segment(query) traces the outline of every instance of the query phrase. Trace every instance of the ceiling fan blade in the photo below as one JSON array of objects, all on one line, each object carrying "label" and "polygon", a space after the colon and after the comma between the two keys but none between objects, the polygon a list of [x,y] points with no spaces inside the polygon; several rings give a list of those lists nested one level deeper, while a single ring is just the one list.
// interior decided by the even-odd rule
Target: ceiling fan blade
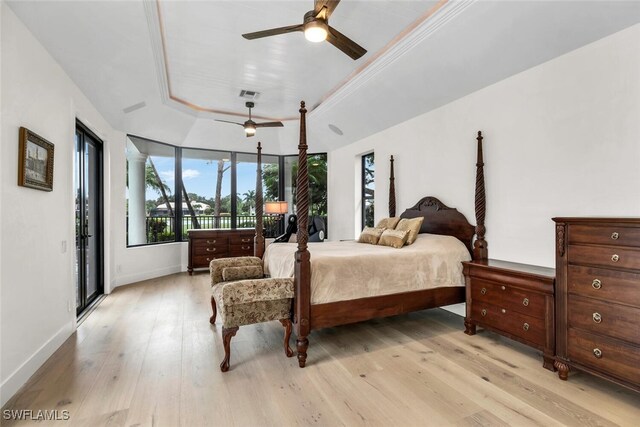
[{"label": "ceiling fan blade", "polygon": [[242,36],[246,39],[252,40],[255,39],[277,35],[289,33],[291,32],[302,31],[304,26],[301,24],[295,25],[284,27],[277,28],[261,31],[243,34]]},{"label": "ceiling fan blade", "polygon": [[256,123],[255,126],[256,128],[275,127],[283,127],[283,123],[278,121],[276,122],[272,122]]},{"label": "ceiling fan blade", "polygon": [[329,26],[329,30],[327,36],[327,41],[355,60],[356,60],[363,56],[368,51],[362,47],[349,38],[338,31],[334,27]]},{"label": "ceiling fan blade", "polygon": [[321,12],[323,8],[326,8],[326,15],[323,19],[327,20],[340,2],[340,0],[314,0],[314,11],[316,15]]},{"label": "ceiling fan blade", "polygon": [[244,127],[244,124],[242,123],[235,122],[223,120],[217,119],[213,119],[216,121],[225,123],[229,123],[239,125]]}]

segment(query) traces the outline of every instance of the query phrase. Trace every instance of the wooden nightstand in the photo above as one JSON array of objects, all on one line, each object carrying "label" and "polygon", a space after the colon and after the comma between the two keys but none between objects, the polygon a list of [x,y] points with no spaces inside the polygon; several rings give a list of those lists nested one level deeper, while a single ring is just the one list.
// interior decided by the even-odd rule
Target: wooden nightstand
[{"label": "wooden nightstand", "polygon": [[554,371],[555,341],[554,308],[554,291],[555,269],[547,268],[496,260],[490,260],[483,262],[463,262],[466,285],[466,303],[465,334],[475,335],[477,325],[543,351],[543,366],[547,369]]}]

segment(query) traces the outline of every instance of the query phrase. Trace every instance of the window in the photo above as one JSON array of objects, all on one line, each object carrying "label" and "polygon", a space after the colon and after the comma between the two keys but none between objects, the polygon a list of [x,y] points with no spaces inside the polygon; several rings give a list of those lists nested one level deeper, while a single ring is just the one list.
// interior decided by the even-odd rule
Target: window
[{"label": "window", "polygon": [[375,183],[375,165],[374,152],[366,155],[362,156],[362,199],[361,203],[362,209],[362,223],[363,229],[365,226],[374,227],[374,205]]},{"label": "window", "polygon": [[[238,196],[237,205],[237,228],[248,228],[255,227],[255,206],[257,163],[257,154],[238,153],[236,159],[236,171],[237,179],[236,191]],[[264,202],[280,200],[280,177],[279,156],[266,155],[262,155],[261,159],[262,167],[261,171],[262,177],[263,198]],[[264,231],[266,237],[276,237],[283,232],[281,218],[270,215],[264,215],[263,220]]]},{"label": "window", "polygon": [[183,230],[182,239],[187,240],[186,229],[213,228],[232,228],[231,181],[231,165],[232,153],[228,152],[199,149],[181,149],[182,201]]},{"label": "window", "polygon": [[170,241],[176,241],[176,218],[174,206],[175,198],[175,188],[176,152],[175,147],[135,137],[129,137],[127,144],[127,245],[131,246]]},{"label": "window", "polygon": [[[328,236],[327,221],[327,213],[328,209],[327,200],[327,153],[321,154],[311,154],[307,157],[309,176],[309,198],[310,202],[309,211],[309,216],[319,216],[323,218],[325,225],[325,236]],[[285,199],[289,204],[289,209],[290,213],[295,213],[296,190],[298,166],[298,156],[286,156],[284,160],[284,189]]]},{"label": "window", "polygon": [[[255,228],[255,202],[257,163],[257,154],[177,147],[129,135],[127,145],[127,245],[131,246],[187,240],[187,230],[203,228]],[[290,213],[295,212],[295,189],[297,169],[297,157],[268,155],[262,155],[262,181],[264,201],[288,200]],[[321,215],[326,221],[327,203],[326,154],[309,155],[311,215]],[[264,215],[263,221],[266,237],[276,237],[284,231],[284,222],[281,216]]]}]

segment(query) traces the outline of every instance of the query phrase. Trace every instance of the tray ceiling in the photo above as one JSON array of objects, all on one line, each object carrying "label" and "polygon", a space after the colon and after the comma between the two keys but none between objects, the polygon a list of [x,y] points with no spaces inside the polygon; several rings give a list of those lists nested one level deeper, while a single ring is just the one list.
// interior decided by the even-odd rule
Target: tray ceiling
[{"label": "tray ceiling", "polygon": [[247,40],[241,37],[243,33],[301,23],[304,13],[313,8],[313,0],[295,1],[171,2],[157,2],[157,19],[160,25],[161,58],[166,72],[169,98],[199,111],[245,114],[244,101],[239,95],[242,89],[259,92],[254,111],[257,117],[268,119],[285,119],[291,116],[291,107],[304,98],[312,110],[351,77],[366,67],[370,60],[394,43],[403,31],[423,21],[445,3],[441,1],[392,1],[380,2],[342,1],[331,16],[330,24],[366,48],[369,53],[355,62],[329,43],[309,43],[300,32],[253,40]]}]

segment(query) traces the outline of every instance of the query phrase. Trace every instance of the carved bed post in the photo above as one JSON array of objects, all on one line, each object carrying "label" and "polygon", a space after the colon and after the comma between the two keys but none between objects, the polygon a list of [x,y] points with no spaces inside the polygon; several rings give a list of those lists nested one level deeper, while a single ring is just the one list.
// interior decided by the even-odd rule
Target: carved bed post
[{"label": "carved bed post", "polygon": [[265,243],[263,221],[263,193],[262,182],[261,143],[258,141],[257,152],[257,167],[256,190],[255,200],[256,206],[255,205],[256,217],[256,232],[254,242],[254,255],[257,257],[262,258],[265,248]]},{"label": "carved bed post", "polygon": [[482,145],[483,138],[481,132],[482,131],[478,131],[477,142],[476,184],[475,193],[476,234],[476,239],[474,243],[473,254],[474,260],[488,260],[488,252],[487,243],[485,239],[485,234],[486,230],[485,223],[486,203],[485,192],[483,152]]},{"label": "carved bed post", "polygon": [[394,158],[392,154],[390,157],[390,171],[389,202],[389,217],[395,217],[396,213],[396,205],[395,188],[394,165]]},{"label": "carved bed post", "polygon": [[308,236],[308,217],[309,205],[308,176],[306,130],[306,110],[304,101],[302,101],[300,111],[300,132],[296,199],[296,211],[298,219],[298,228],[297,235],[298,249],[295,255],[294,292],[294,311],[297,340],[296,344],[299,367],[305,367],[309,342],[307,337],[310,331],[310,281],[311,277],[310,264],[310,254],[307,248]]}]

